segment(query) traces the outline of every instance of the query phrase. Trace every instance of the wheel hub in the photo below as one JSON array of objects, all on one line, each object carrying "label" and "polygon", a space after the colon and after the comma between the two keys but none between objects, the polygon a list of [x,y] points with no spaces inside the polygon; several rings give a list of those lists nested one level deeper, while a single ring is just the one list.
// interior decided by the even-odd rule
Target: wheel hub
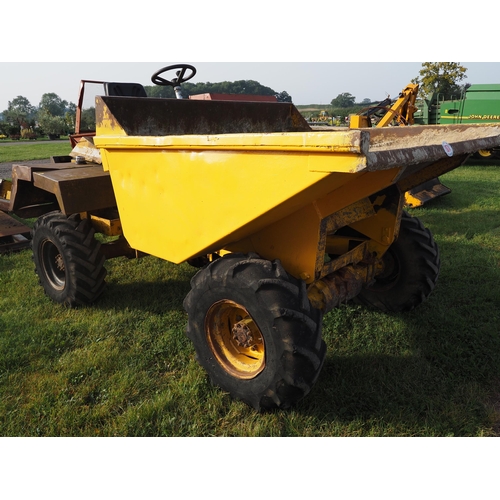
[{"label": "wheel hub", "polygon": [[254,322],[249,318],[240,321],[233,326],[232,330],[233,338],[239,346],[243,347],[248,348],[254,345],[255,343],[250,326],[249,325]]},{"label": "wheel hub", "polygon": [[213,304],[208,311],[205,318],[205,329],[207,342],[214,356],[225,371],[240,379],[251,379],[258,375],[265,367],[265,348],[262,333],[246,309],[242,306],[230,300],[222,300]]},{"label": "wheel hub", "polygon": [[55,258],[55,264],[58,270],[60,271],[64,271],[65,267],[64,266],[64,262],[61,254],[59,253]]},{"label": "wheel hub", "polygon": [[41,263],[43,267],[43,272],[46,278],[54,289],[61,290],[65,287],[66,281],[66,273],[63,255],[62,254],[54,243],[48,239],[46,239],[41,243],[40,247]]}]

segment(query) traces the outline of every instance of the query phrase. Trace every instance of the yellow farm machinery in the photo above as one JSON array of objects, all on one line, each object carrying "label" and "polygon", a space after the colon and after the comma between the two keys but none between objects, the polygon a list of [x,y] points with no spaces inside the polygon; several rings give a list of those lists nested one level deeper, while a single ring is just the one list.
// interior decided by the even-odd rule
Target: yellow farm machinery
[{"label": "yellow farm machinery", "polygon": [[[461,165],[473,151],[500,146],[500,126],[470,125],[426,126],[312,130],[292,103],[189,99],[163,99],[131,96],[128,92],[138,84],[115,84],[96,99],[96,136],[82,135],[75,149],[90,151],[81,158],[35,166],[14,165],[9,199],[0,202],[2,210],[24,217],[38,217],[32,231],[32,250],[38,278],[47,295],[54,301],[72,307],[94,302],[105,289],[106,259],[122,255],[132,256],[148,254],[175,263],[187,262],[199,268],[183,303],[187,314],[187,336],[192,340],[198,360],[215,384],[256,409],[288,408],[309,393],[320,373],[327,349],[321,335],[322,317],[328,311],[351,299],[383,311],[410,311],[428,298],[437,283],[440,264],[439,251],[430,231],[403,210],[406,192]],[[178,87],[195,73],[193,66],[178,65],[160,69],[151,79],[157,84]],[[111,237],[103,244],[95,238],[97,232]],[[165,80],[164,72],[176,71],[174,79]]]}]

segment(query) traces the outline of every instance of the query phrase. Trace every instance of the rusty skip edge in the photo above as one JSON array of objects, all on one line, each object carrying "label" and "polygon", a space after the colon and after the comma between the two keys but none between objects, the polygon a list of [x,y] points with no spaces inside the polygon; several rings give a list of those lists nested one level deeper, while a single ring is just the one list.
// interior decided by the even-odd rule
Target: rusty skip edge
[{"label": "rusty skip edge", "polygon": [[96,101],[96,112],[97,132],[94,142],[97,147],[107,149],[133,148],[141,149],[148,148],[246,150],[293,151],[302,152],[315,151],[366,154],[369,148],[369,134],[363,130],[313,131],[294,107],[283,103],[267,103],[208,101],[188,101],[164,99],[132,99],[97,96]]},{"label": "rusty skip edge", "polygon": [[[98,149],[110,150],[136,150],[159,149],[177,151],[181,150],[216,151],[261,152],[296,153],[355,154],[363,159],[370,151],[370,141],[369,134],[363,131],[354,131],[349,133],[343,133],[333,140],[332,131],[319,136],[314,132],[286,133],[225,134],[157,136],[149,135],[128,136],[110,133],[100,135],[93,139]],[[282,141],[276,140],[277,135]]]},{"label": "rusty skip edge", "polygon": [[[450,157],[461,158],[460,162],[451,167],[450,170],[459,166],[465,161],[467,156],[479,150],[500,146],[500,134],[496,135],[452,142],[446,142],[447,133],[442,134],[443,141],[439,143],[429,144],[412,135],[384,146],[372,144],[370,131],[353,130],[342,144],[334,140],[330,146],[326,140],[316,145],[298,144],[300,142],[277,145],[270,140],[266,142],[266,134],[260,134],[252,145],[243,138],[239,144],[235,137],[225,136],[223,141],[221,136],[205,136],[203,141],[192,144],[176,144],[171,137],[133,136],[113,137],[108,141],[106,136],[98,138],[98,147],[109,150],[133,147],[139,149],[159,148],[177,150],[185,148],[192,150],[215,150],[250,151],[255,150],[273,152],[288,152],[333,154],[331,168],[321,169],[325,171],[335,172],[335,154],[350,155],[357,157],[357,161],[350,171],[354,172],[383,170],[399,167],[402,172],[411,167],[422,169],[433,163],[438,163]],[[305,133],[315,135],[314,131]],[[327,136],[334,133],[328,131]]]},{"label": "rusty skip edge", "polygon": [[384,142],[384,137],[380,132],[388,129],[372,129],[370,150],[367,154],[366,165],[367,170],[377,170],[390,168],[398,166],[405,167],[416,165],[426,166],[432,163],[448,158],[469,155],[483,149],[490,149],[500,146],[500,127],[487,125],[451,125],[447,126],[421,126],[396,128],[385,136],[388,140]]},{"label": "rusty skip edge", "polygon": [[[162,99],[137,99],[97,96],[96,101],[97,134],[96,145],[108,149],[124,147],[144,148],[153,147],[200,149],[211,148],[217,149],[250,150],[256,149],[282,151],[355,153],[365,157],[360,159],[357,171],[365,168],[369,170],[387,168],[437,160],[448,154],[441,146],[448,141],[455,154],[470,153],[500,145],[500,128],[492,129],[484,125],[417,126],[315,131],[307,124],[295,107],[284,103],[279,104],[214,101],[197,101]],[[276,139],[276,135],[281,135],[282,141]]]}]

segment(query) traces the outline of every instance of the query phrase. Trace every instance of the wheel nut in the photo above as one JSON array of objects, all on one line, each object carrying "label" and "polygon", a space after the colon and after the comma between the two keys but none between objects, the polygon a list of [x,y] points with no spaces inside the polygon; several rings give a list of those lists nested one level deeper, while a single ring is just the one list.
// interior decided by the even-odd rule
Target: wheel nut
[{"label": "wheel nut", "polygon": [[232,330],[233,338],[239,346],[247,348],[251,347],[255,342],[249,325],[253,321],[249,318],[240,321],[233,326]]},{"label": "wheel nut", "polygon": [[55,263],[58,270],[63,271],[64,269],[64,262],[61,254],[58,254],[55,259]]}]

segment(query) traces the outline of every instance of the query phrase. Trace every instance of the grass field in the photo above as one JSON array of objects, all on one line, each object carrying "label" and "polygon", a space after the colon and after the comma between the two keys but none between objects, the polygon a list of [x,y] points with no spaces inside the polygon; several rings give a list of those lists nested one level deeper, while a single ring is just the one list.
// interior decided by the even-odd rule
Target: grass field
[{"label": "grass field", "polygon": [[33,142],[20,142],[15,144],[11,143],[0,144],[0,163],[9,162],[48,159],[50,156],[67,155],[71,152],[71,147],[68,141],[63,143],[61,142],[43,141],[39,142]]},{"label": "grass field", "polygon": [[37,282],[29,250],[0,257],[0,436],[500,436],[500,162],[486,166],[466,165],[440,178],[453,193],[412,211],[431,229],[440,248],[442,266],[438,286],[428,301],[412,313],[387,315],[349,304],[325,315],[323,331],[328,347],[326,363],[311,394],[291,410],[259,414],[211,385],[194,358],[194,351],[185,334],[186,318],[182,305],[195,269],[186,264],[178,266],[151,257],[135,260],[120,258],[108,261],[107,291],[93,307],[67,310],[48,301]]}]

